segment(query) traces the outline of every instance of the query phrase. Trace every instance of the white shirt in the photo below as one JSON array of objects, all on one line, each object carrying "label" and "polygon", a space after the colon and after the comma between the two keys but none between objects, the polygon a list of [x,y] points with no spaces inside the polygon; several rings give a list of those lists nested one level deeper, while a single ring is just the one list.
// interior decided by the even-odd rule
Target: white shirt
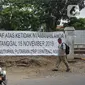
[{"label": "white shirt", "polygon": [[58,55],[60,56],[64,56],[65,54],[65,50],[66,48],[65,43],[62,43],[58,45]]}]

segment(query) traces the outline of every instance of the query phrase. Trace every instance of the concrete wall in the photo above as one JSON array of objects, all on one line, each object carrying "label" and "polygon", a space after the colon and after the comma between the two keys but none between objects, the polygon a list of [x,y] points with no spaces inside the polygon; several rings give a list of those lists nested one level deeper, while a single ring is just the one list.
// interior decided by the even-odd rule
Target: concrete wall
[{"label": "concrete wall", "polygon": [[74,59],[74,42],[75,32],[74,34],[75,30],[74,27],[67,27],[64,29],[66,38],[66,42],[69,46],[70,48],[70,52],[67,58],[70,59]]}]

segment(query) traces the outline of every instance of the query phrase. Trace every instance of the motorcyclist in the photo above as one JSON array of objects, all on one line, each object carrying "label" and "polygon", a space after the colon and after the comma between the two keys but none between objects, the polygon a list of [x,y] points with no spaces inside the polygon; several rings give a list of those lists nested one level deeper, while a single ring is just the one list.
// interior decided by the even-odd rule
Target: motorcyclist
[{"label": "motorcyclist", "polygon": [[6,71],[4,70],[0,67],[0,76],[2,76],[2,80],[5,81],[6,79]]}]

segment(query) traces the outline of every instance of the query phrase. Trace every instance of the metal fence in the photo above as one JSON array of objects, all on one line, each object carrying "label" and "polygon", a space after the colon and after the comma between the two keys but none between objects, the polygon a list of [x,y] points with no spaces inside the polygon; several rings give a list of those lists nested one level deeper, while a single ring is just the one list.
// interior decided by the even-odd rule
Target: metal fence
[{"label": "metal fence", "polygon": [[78,47],[85,48],[85,30],[76,30],[75,33],[74,41],[75,47]]}]

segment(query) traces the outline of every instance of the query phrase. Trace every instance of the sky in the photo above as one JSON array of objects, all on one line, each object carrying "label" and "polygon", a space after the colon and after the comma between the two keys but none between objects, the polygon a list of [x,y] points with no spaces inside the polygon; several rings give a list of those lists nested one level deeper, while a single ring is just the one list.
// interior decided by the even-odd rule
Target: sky
[{"label": "sky", "polygon": [[83,8],[80,12],[79,18],[85,18],[85,8]]}]

